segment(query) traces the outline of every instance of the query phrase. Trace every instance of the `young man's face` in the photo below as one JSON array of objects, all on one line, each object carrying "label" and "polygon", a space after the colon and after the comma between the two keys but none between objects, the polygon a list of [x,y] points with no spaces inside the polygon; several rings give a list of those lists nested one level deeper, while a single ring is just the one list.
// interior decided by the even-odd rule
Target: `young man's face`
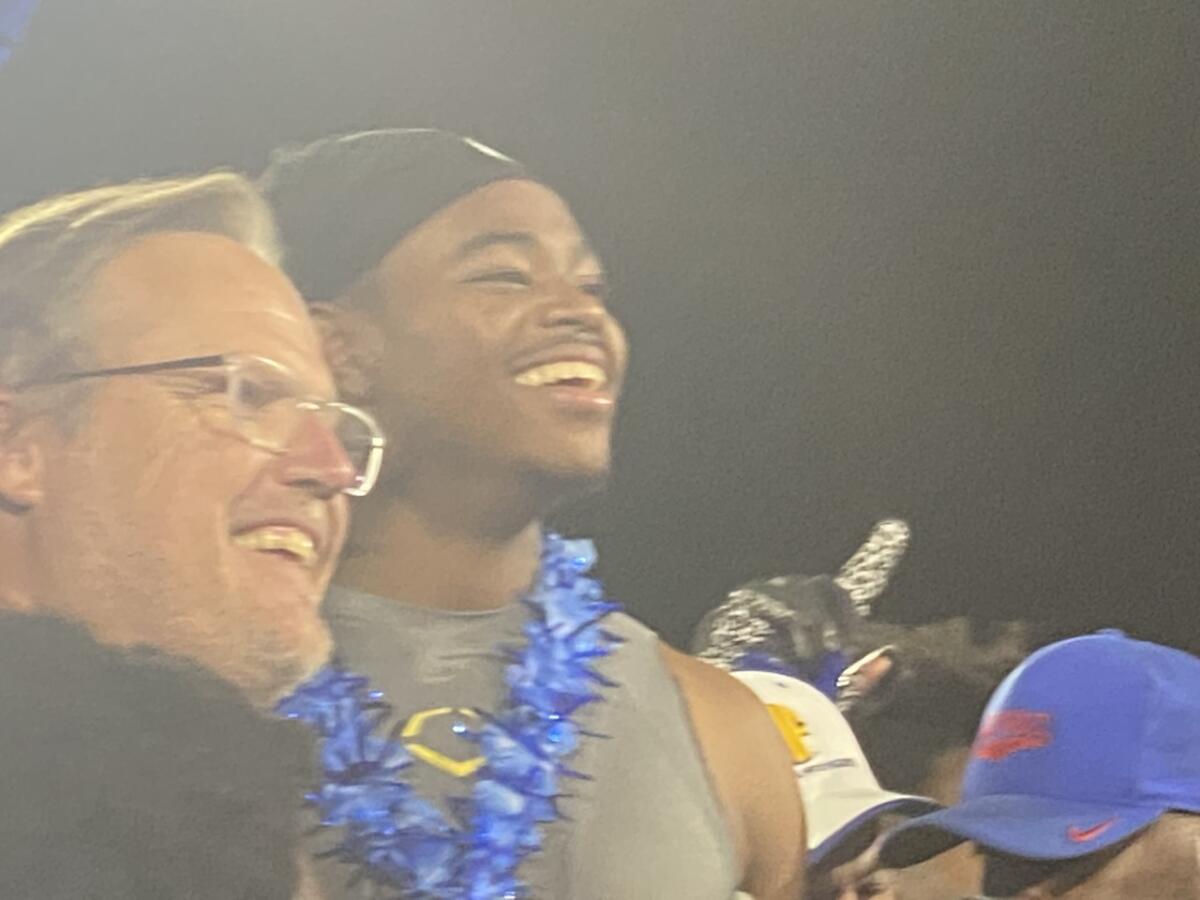
[{"label": "young man's face", "polygon": [[587,482],[603,478],[609,469],[611,430],[627,362],[627,344],[621,327],[605,306],[605,273],[564,201],[548,188],[529,180],[495,181],[457,200],[405,237],[378,266],[375,283],[384,300],[385,356],[373,392],[379,414],[396,443],[398,464],[435,454],[438,460],[469,470],[498,466],[533,475]]}]

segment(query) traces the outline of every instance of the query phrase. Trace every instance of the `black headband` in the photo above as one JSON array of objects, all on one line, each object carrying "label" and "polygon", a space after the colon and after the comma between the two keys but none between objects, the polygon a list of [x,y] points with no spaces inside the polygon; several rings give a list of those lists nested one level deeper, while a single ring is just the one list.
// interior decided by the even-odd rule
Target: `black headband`
[{"label": "black headband", "polygon": [[455,200],[495,180],[529,177],[521,164],[469,138],[434,129],[384,129],[324,138],[298,149],[278,149],[258,183],[275,210],[286,255],[288,273],[308,300],[333,300],[376,265],[403,236]]}]

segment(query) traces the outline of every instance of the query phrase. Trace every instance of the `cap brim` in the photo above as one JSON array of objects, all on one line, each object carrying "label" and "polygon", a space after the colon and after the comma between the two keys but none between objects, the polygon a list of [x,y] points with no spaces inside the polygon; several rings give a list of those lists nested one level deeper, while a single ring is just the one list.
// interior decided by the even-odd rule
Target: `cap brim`
[{"label": "cap brim", "polygon": [[941,809],[941,805],[927,798],[882,791],[857,791],[822,795],[817,803],[806,809],[809,840],[808,860],[810,865],[818,864],[880,816],[889,813],[917,816]]},{"label": "cap brim", "polygon": [[880,865],[886,868],[904,868],[926,860],[968,840],[995,851],[1034,860],[1070,859],[1088,855],[1118,843],[1153,823],[1168,810],[1160,807],[1137,807],[1076,802],[1038,796],[997,795],[977,798],[899,825],[885,836],[880,848]]}]

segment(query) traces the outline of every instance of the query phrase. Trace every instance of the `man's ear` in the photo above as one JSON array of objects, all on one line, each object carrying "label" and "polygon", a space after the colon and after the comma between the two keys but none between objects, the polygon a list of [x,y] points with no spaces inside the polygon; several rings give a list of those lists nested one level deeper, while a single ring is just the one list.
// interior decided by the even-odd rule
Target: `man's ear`
[{"label": "man's ear", "polygon": [[386,340],[382,330],[371,317],[358,310],[350,310],[332,303],[319,302],[310,305],[309,309],[321,338],[324,354],[333,374],[341,397],[355,403],[364,403],[370,400],[378,377]]},{"label": "man's ear", "polygon": [[0,511],[21,512],[39,504],[43,498],[44,476],[44,460],[42,448],[35,438],[34,431],[29,422],[20,422],[12,394],[0,387]]}]

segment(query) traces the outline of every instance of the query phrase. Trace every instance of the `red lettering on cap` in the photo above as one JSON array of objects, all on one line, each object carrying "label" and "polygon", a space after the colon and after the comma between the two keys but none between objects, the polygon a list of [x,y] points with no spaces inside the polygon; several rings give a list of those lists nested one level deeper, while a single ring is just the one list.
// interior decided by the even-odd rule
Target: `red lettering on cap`
[{"label": "red lettering on cap", "polygon": [[973,747],[972,754],[974,758],[995,762],[1002,761],[1017,752],[1045,747],[1052,742],[1051,715],[1047,713],[1023,710],[1005,710],[986,717],[981,726]]}]

